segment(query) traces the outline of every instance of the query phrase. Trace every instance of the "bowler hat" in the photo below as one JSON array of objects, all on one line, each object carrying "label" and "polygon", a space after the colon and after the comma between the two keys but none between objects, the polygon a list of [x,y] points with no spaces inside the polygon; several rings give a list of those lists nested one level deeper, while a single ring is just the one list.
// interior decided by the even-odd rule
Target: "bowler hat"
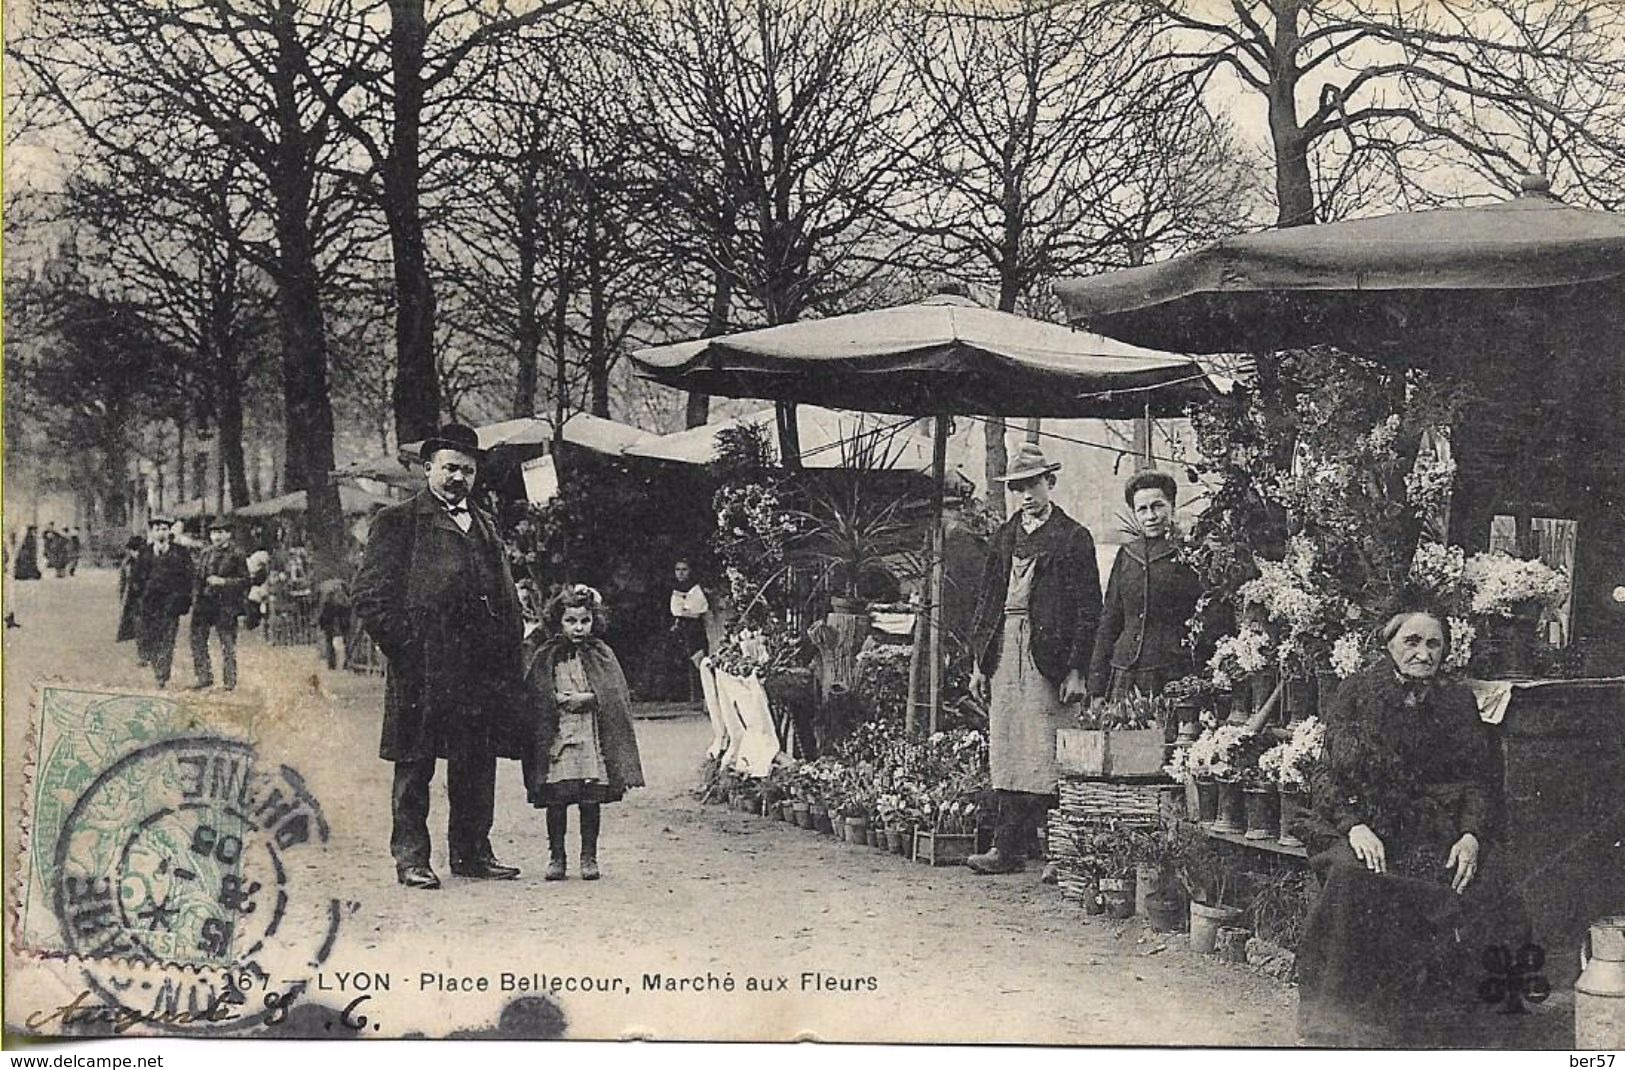
[{"label": "bowler hat", "polygon": [[458,451],[478,459],[484,456],[484,451],[480,448],[477,432],[469,426],[458,423],[449,423],[440,427],[435,433],[424,440],[419,452],[420,461],[429,462],[436,450],[449,449]]},{"label": "bowler hat", "polygon": [[156,526],[171,527],[174,522],[171,518],[160,515],[150,515],[147,521],[147,526],[150,527]]},{"label": "bowler hat", "polygon": [[231,531],[235,528],[230,520],[223,516],[217,516],[207,524],[207,530],[212,531],[220,530]]},{"label": "bowler hat", "polygon": [[1038,443],[1024,442],[1020,447],[1016,457],[1008,466],[1005,474],[999,477],[999,481],[1007,484],[1040,476],[1059,471],[1062,466],[1059,462],[1048,462]]}]

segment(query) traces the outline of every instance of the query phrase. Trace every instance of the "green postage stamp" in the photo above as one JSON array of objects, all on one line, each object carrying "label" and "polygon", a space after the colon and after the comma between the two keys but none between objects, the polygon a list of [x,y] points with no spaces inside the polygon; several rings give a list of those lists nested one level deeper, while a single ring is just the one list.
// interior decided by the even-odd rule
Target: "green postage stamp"
[{"label": "green postage stamp", "polygon": [[253,706],[46,684],[36,691],[32,778],[27,782],[26,845],[15,918],[17,950],[46,959],[59,958],[81,970],[86,993],[110,1018],[164,1030],[236,1030],[263,1020],[296,993],[332,949],[341,915],[337,902],[300,886],[330,837],[322,810],[296,770],[261,756],[255,740]]}]

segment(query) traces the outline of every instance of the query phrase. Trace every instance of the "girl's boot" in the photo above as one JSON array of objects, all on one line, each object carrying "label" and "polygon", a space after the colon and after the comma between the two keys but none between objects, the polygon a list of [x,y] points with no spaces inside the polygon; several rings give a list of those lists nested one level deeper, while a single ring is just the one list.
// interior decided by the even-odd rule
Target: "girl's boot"
[{"label": "girl's boot", "polygon": [[546,820],[550,858],[543,875],[546,881],[564,880],[566,876],[566,861],[567,805],[551,805],[546,808]]},{"label": "girl's boot", "polygon": [[580,805],[581,843],[581,856],[580,865],[581,879],[590,881],[600,879],[600,873],[597,861],[597,846],[600,828],[601,816],[600,805],[584,803]]}]

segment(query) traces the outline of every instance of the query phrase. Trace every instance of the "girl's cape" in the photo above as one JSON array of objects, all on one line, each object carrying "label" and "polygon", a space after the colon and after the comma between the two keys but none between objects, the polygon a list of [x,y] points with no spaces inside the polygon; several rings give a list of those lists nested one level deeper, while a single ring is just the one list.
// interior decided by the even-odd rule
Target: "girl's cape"
[{"label": "girl's cape", "polygon": [[597,729],[610,787],[620,789],[645,785],[631,714],[629,690],[621,668],[611,648],[599,639],[589,638],[576,645],[564,636],[554,636],[528,643],[525,655],[525,698],[533,717],[529,726],[529,739],[522,762],[527,795],[532,804],[540,807],[541,789],[546,782],[552,747],[558,732],[559,710],[554,697],[553,668],[574,653],[578,655],[597,702]]}]

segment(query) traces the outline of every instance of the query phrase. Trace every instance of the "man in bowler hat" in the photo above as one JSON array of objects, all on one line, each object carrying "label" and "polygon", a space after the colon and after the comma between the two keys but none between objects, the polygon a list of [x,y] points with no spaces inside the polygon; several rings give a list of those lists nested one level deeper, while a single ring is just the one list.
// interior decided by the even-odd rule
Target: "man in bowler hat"
[{"label": "man in bowler hat", "polygon": [[394,763],[392,851],[400,884],[419,889],[437,889],[441,883],[430,865],[429,791],[439,758],[447,759],[448,835],[451,873],[473,879],[512,879],[520,871],[495,860],[489,838],[493,817],[497,757],[522,757],[520,692],[523,621],[517,593],[493,519],[469,502],[482,455],[474,429],[449,423],[424,442],[420,455],[428,483],[424,492],[377,513],[352,591],[353,608],[388,663],[380,757]]},{"label": "man in bowler hat", "polygon": [[179,619],[190,611],[194,590],[194,569],[190,552],[183,546],[173,544],[171,522],[162,516],[149,519],[150,546],[144,550],[138,626],[138,645],[142,658],[151,664],[157,686],[161,689],[167,686],[171,673]]},{"label": "man in bowler hat", "polygon": [[237,683],[236,642],[239,616],[243,614],[248,581],[248,570],[244,554],[234,546],[230,522],[218,517],[208,527],[209,545],[199,553],[196,571],[197,576],[190,627],[190,641],[196,681],[191,689],[200,690],[212,687],[214,680],[209,648],[210,630],[217,632],[221,648],[223,685],[226,690],[234,690]]}]

